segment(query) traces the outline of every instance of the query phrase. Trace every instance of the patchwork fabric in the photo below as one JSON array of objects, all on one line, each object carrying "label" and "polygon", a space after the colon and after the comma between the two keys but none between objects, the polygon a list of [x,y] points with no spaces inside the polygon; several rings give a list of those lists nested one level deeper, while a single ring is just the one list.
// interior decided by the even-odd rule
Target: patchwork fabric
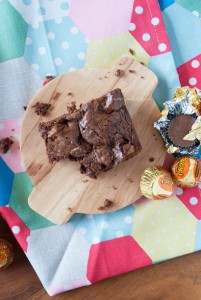
[{"label": "patchwork fabric", "polygon": [[[45,289],[51,295],[86,285],[108,277],[113,276],[201,249],[201,184],[193,188],[177,188],[173,196],[163,201],[153,201],[142,198],[134,204],[115,212],[101,215],[91,215],[75,214],[67,224],[56,226],[29,208],[27,199],[33,188],[33,184],[25,171],[19,148],[19,138],[23,108],[42,85],[47,73],[51,73],[55,76],[83,67],[110,68],[123,56],[133,57],[143,63],[157,75],[159,82],[153,96],[159,108],[163,109],[163,102],[172,98],[176,87],[186,85],[201,89],[201,28],[200,15],[201,1],[173,0],[102,0],[74,0],[42,1],[26,0],[1,0],[0,8],[0,139],[11,135],[14,142],[12,148],[0,157],[0,212],[7,222],[38,275]],[[171,159],[167,156],[165,163],[167,166]]]}]

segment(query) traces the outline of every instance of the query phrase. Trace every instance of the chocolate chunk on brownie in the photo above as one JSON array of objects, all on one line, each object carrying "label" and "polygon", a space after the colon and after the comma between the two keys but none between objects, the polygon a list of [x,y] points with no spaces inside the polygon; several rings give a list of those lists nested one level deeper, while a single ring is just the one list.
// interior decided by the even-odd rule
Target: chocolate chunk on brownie
[{"label": "chocolate chunk on brownie", "polygon": [[44,116],[46,115],[48,111],[51,106],[51,104],[38,102],[33,106],[31,106],[35,109],[35,113],[38,115]]},{"label": "chocolate chunk on brownie", "polygon": [[8,138],[4,138],[0,140],[0,152],[4,154],[6,154],[11,147],[13,143],[13,142],[10,138],[6,137]]},{"label": "chocolate chunk on brownie", "polygon": [[56,161],[60,161],[61,159],[68,158],[72,160],[76,160],[79,158],[84,156],[91,151],[92,146],[86,143],[81,136],[79,128],[78,121],[80,117],[80,112],[76,111],[75,112],[64,115],[51,121],[45,122],[40,123],[39,128],[42,137],[45,141],[47,154],[49,159],[49,162],[52,163]]},{"label": "chocolate chunk on brownie", "polygon": [[123,95],[120,89],[117,89],[99,98],[91,100],[91,101],[81,106],[81,118],[79,122],[80,131],[83,138],[88,144],[92,146],[92,151],[81,159],[79,160],[81,164],[81,172],[91,177],[96,178],[102,171],[106,171],[119,163],[128,159],[139,153],[141,149],[141,145],[133,125],[132,120],[126,108]]}]

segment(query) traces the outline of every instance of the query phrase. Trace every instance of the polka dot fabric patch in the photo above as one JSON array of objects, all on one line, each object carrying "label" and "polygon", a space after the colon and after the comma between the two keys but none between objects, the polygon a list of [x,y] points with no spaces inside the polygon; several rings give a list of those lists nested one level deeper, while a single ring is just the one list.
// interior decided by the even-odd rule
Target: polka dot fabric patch
[{"label": "polka dot fabric patch", "polygon": [[189,85],[191,87],[196,87],[200,89],[201,89],[201,54],[193,58],[184,64],[183,64],[177,68],[177,69],[182,87],[183,86]]},{"label": "polka dot fabric patch", "polygon": [[24,57],[27,63],[30,64],[33,69],[38,72],[41,78],[45,78],[47,73],[51,73],[56,76],[61,74],[84,66],[87,47],[88,47],[88,41],[80,30],[76,26],[68,17],[63,17],[62,21],[63,22],[59,23],[54,20],[45,21],[44,23],[40,23],[38,28],[29,27],[27,35],[25,49],[24,53]]},{"label": "polka dot fabric patch", "polygon": [[[170,51],[170,46],[167,34],[165,28],[161,13],[158,5],[152,1],[148,0],[135,0],[131,18],[131,22],[129,28],[130,32],[148,54],[152,56],[168,52]],[[146,19],[146,26],[143,25]]]},{"label": "polka dot fabric patch", "polygon": [[90,244],[96,244],[102,241],[125,236],[129,235],[131,232],[134,213],[135,207],[131,205],[131,206],[127,207],[116,212],[106,214],[96,215],[88,215],[84,216],[80,214],[76,214],[70,221],[83,236],[87,239]]}]

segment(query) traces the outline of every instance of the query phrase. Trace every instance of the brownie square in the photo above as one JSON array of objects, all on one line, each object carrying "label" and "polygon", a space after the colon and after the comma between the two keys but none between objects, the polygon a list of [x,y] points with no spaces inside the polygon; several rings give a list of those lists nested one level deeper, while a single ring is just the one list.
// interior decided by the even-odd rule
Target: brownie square
[{"label": "brownie square", "polygon": [[75,107],[69,113],[62,116],[51,121],[40,123],[39,130],[43,139],[45,140],[47,153],[50,163],[66,158],[79,161],[80,165],[80,171],[90,177],[95,178],[102,172],[112,168],[119,163],[129,159],[141,151],[141,145],[133,125],[132,120],[126,108],[124,98],[120,89],[116,89],[111,92],[99,98],[92,100],[82,105],[78,111]]},{"label": "brownie square", "polygon": [[141,145],[130,116],[126,107],[123,95],[120,89],[116,89],[111,92],[99,98],[91,100],[91,101],[81,106],[80,112],[82,116],[79,122],[80,131],[83,138],[88,144],[92,146],[92,151],[79,160],[81,164],[81,172],[91,177],[96,178],[101,172],[109,169],[121,162],[127,160],[141,151]]}]

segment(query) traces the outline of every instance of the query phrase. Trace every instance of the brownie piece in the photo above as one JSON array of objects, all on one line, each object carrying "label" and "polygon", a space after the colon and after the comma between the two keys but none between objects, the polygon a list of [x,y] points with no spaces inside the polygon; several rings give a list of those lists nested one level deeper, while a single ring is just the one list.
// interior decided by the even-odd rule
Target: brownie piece
[{"label": "brownie piece", "polygon": [[91,146],[89,145],[82,139],[79,128],[78,121],[80,117],[80,112],[76,111],[75,112],[67,114],[48,122],[43,122],[39,124],[39,130],[42,137],[45,141],[47,154],[49,159],[49,162],[52,163],[56,161],[60,161],[61,159],[68,158],[73,160],[77,160],[79,158],[84,156],[91,151]]},{"label": "brownie piece", "polygon": [[51,106],[51,104],[38,102],[33,106],[31,107],[35,108],[35,113],[38,115],[44,116],[46,115],[48,111]]},{"label": "brownie piece", "polygon": [[68,107],[69,113],[62,116],[51,121],[40,123],[39,130],[43,139],[45,140],[47,153],[50,163],[66,158],[79,161],[80,165],[80,171],[90,177],[95,178],[102,172],[107,170],[139,153],[141,146],[135,130],[130,116],[126,108],[124,99],[120,89],[117,89],[99,98],[94,99],[85,104],[81,105],[80,110],[76,109],[75,103]]},{"label": "brownie piece", "polygon": [[126,108],[124,98],[120,89],[117,89],[99,98],[91,100],[91,101],[81,106],[81,118],[79,122],[80,131],[83,138],[88,144],[92,146],[92,151],[87,155],[80,159],[81,167],[81,172],[91,177],[96,178],[102,171],[106,171],[119,163],[128,159],[139,153],[141,149],[141,145],[133,125],[132,120]]},{"label": "brownie piece", "polygon": [[6,154],[11,147],[13,143],[13,142],[10,138],[6,137],[8,138],[1,139],[0,142],[0,152],[4,154]]}]

